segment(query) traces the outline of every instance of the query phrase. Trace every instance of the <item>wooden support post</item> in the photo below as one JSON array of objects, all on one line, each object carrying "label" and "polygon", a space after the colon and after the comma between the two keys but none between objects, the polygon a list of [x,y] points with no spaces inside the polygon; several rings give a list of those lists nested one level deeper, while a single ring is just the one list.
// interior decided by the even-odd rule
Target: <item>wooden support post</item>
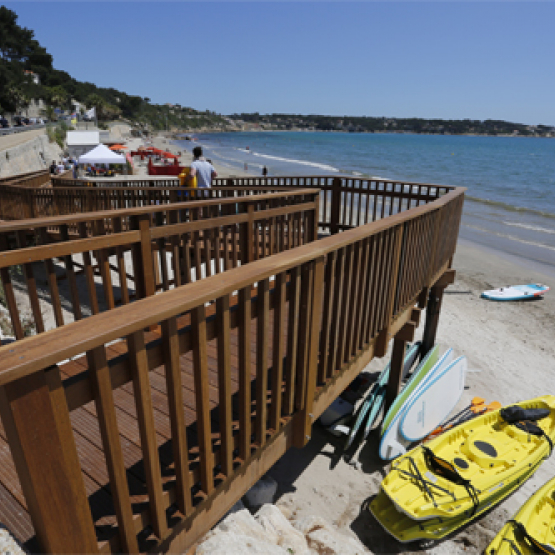
[{"label": "wooden support post", "polygon": [[341,209],[341,179],[337,177],[333,179],[332,186],[331,210],[330,219],[330,230],[332,234],[337,234],[339,231],[339,224]]},{"label": "wooden support post", "polygon": [[421,350],[421,356],[425,356],[434,345],[436,336],[444,291],[447,286],[455,281],[455,270],[449,269],[438,279],[431,289],[426,314],[426,321],[423,336]]},{"label": "wooden support post", "polygon": [[325,257],[320,257],[314,261],[314,270],[312,274],[313,283],[311,288],[312,292],[311,309],[312,307],[309,331],[309,341],[306,373],[304,372],[306,379],[303,408],[300,412],[300,425],[295,428],[293,443],[295,447],[302,447],[310,440],[312,427],[314,420],[313,410],[314,398],[317,384],[318,354],[320,337],[319,336],[320,331],[323,307]]},{"label": "wooden support post", "polygon": [[36,534],[43,550],[50,553],[98,553],[97,541],[69,416],[69,412],[58,367],[54,366],[11,383],[0,389],[0,412],[10,448]]},{"label": "wooden support post", "polygon": [[406,350],[406,343],[414,339],[415,326],[414,322],[409,321],[394,337],[393,350],[388,383],[387,382],[385,405],[385,414],[399,393],[403,376],[404,359]]}]

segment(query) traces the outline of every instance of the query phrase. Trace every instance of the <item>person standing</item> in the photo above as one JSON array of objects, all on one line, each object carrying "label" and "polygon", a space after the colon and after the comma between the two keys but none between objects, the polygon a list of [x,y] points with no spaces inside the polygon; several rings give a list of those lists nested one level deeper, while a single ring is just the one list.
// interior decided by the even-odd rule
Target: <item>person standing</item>
[{"label": "person standing", "polygon": [[187,177],[188,181],[192,180],[196,175],[197,179],[197,188],[211,188],[212,180],[217,177],[217,173],[213,165],[204,158],[203,154],[202,147],[198,146],[193,149],[194,160],[193,160],[190,171]]},{"label": "person standing", "polygon": [[267,176],[268,172],[268,170],[266,166],[264,166],[262,170],[262,176],[265,177]]}]

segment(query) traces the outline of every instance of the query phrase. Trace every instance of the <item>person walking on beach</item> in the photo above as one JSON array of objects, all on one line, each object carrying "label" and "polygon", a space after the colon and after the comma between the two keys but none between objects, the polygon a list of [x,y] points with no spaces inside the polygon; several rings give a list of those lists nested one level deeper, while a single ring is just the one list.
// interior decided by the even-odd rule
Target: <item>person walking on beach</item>
[{"label": "person walking on beach", "polygon": [[193,149],[194,160],[193,160],[190,171],[187,177],[187,181],[192,180],[196,175],[197,179],[197,188],[211,188],[212,179],[217,178],[217,173],[212,164],[203,157],[202,147],[198,146]]}]

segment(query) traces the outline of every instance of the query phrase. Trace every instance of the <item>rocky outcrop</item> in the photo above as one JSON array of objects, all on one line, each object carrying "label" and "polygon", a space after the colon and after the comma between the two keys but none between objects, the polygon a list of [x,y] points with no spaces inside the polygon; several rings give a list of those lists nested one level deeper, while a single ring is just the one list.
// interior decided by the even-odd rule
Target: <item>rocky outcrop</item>
[{"label": "rocky outcrop", "polygon": [[361,555],[368,552],[362,543],[355,538],[342,533],[337,528],[320,517],[304,517],[297,520],[288,520],[287,515],[274,505],[265,504],[254,516],[246,509],[230,514],[208,534],[196,549],[196,555],[239,555],[252,554],[285,555]]}]

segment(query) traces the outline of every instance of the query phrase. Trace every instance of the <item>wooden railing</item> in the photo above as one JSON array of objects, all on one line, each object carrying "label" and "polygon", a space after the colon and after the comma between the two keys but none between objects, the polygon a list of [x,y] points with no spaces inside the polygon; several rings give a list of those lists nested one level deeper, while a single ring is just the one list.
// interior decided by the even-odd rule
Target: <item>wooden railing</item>
[{"label": "wooden railing", "polygon": [[27,187],[34,188],[44,186],[50,182],[50,175],[48,170],[37,170],[37,171],[0,178],[0,185],[9,184],[21,187]]},{"label": "wooden railing", "polygon": [[[314,420],[374,356],[383,356],[387,343],[413,316],[415,304],[449,267],[456,244],[465,190],[455,188],[432,202],[384,218],[212,276],[54,330],[0,348],[0,411],[27,508],[42,549],[51,552],[136,552],[140,550],[184,550],[215,524],[238,498],[292,446],[303,446],[309,438]],[[186,376],[194,380],[191,422],[183,414]],[[87,429],[95,449],[84,447],[83,435],[74,430],[96,416],[99,430]],[[136,444],[125,439],[131,433],[121,408],[123,402],[138,429]],[[86,352],[86,364],[67,371],[62,362]],[[123,338],[125,346],[114,359],[108,345]],[[191,374],[179,371],[186,360]],[[348,215],[341,225],[352,225]],[[111,497],[106,500],[108,481]]]},{"label": "wooden railing", "polygon": [[79,187],[29,189],[11,185],[0,185],[0,218],[6,220],[14,220],[76,214],[84,214],[95,211],[108,210],[117,210],[162,204],[168,204],[188,200],[235,198],[282,191],[290,191],[292,188],[282,187],[270,188],[266,187],[252,188],[243,187],[237,188],[231,187],[204,189],[204,190],[173,187],[169,188],[141,187]]},{"label": "wooden railing", "polygon": [[[320,190],[320,204],[319,229],[335,234],[430,202],[442,196],[454,188],[448,186],[403,182],[323,176],[317,177],[228,178],[224,179],[215,179],[212,188],[201,193],[212,198],[224,198],[303,188],[316,188]],[[167,180],[171,185],[156,187],[149,186],[149,182],[140,180],[113,182],[108,186],[86,187],[87,182],[82,180],[53,180],[57,188],[39,190],[29,193],[0,187],[0,219],[14,219],[89,212],[95,210],[119,209],[154,204],[177,202],[181,194],[200,195],[189,190],[177,187],[178,180]]]},{"label": "wooden railing", "polygon": [[[317,237],[318,191],[306,189],[280,194],[266,194],[230,199],[177,203],[168,205],[90,213],[86,215],[24,220],[0,225],[0,276],[16,339],[25,336],[25,327],[42,331],[105,310],[187,283],[314,241]],[[48,283],[48,292],[39,290],[36,280]],[[45,325],[47,313],[53,314],[54,318],[50,325]],[[23,323],[22,312],[30,312]],[[64,288],[59,284],[64,277]]]}]

